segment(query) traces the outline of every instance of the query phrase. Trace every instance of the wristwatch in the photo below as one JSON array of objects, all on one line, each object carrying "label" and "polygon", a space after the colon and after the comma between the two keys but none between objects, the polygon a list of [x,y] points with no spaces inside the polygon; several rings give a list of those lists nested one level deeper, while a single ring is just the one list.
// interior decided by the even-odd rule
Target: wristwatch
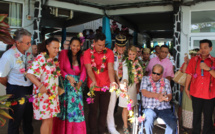
[{"label": "wristwatch", "polygon": [[213,69],[211,68],[207,71],[209,72]]}]

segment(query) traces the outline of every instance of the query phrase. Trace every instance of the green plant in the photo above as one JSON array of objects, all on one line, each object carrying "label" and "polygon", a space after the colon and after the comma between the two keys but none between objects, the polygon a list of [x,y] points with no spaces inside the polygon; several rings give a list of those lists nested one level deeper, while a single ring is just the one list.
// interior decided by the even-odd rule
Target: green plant
[{"label": "green plant", "polygon": [[13,95],[10,94],[6,95],[0,96],[0,125],[3,126],[5,125],[6,121],[6,119],[4,118],[13,119],[5,110],[10,110],[8,109],[12,110],[10,107],[10,102],[7,102],[5,101]]},{"label": "green plant", "polygon": [[[5,18],[7,18],[7,15],[5,14],[0,14],[0,41],[4,42],[6,44],[13,44],[14,42],[14,41],[11,36],[9,30],[10,32],[9,28],[9,25],[5,22]],[[12,96],[12,95],[7,94],[9,95],[6,95],[0,96],[0,125],[3,126],[5,125],[6,121],[5,117],[6,118],[13,119],[5,110],[9,110],[7,109],[13,110],[10,107],[10,102],[6,102],[6,100]]]},{"label": "green plant", "polygon": [[5,21],[6,17],[7,19],[7,14],[0,14],[0,41],[4,42],[6,44],[13,44],[14,42],[14,41],[11,36],[9,30],[10,32],[9,27],[9,26]]}]

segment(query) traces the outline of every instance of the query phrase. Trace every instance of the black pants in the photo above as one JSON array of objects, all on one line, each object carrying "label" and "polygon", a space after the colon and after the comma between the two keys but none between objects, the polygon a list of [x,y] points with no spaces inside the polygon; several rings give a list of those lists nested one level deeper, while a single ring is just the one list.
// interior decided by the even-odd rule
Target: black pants
[{"label": "black pants", "polygon": [[[89,122],[90,134],[97,134],[97,132],[100,134],[101,134],[105,133],[105,129],[107,120],[107,113],[109,104],[110,96],[110,92],[108,91],[105,92],[95,91],[95,96],[94,103],[90,104],[89,107]],[[99,118],[97,121],[98,110],[99,112]],[[97,126],[97,122],[99,123]],[[98,131],[99,129],[99,132]]]},{"label": "black pants", "polygon": [[192,100],[193,114],[193,130],[192,134],[200,134],[201,132],[201,119],[202,111],[204,115],[204,119],[203,132],[202,134],[212,134],[213,123],[212,122],[212,116],[214,108],[215,102],[215,98],[213,99],[205,99],[197,98],[192,96]]},{"label": "black pants", "polygon": [[[23,128],[24,134],[33,134],[33,128],[32,124],[33,112],[32,103],[26,102],[22,105],[19,105],[19,103],[16,105],[10,107],[13,109],[13,113],[10,109],[9,112],[9,114],[14,118],[11,120],[9,120],[8,130],[8,134],[19,134],[19,127],[22,120],[23,122]],[[14,85],[12,85],[8,83],[7,85],[6,92],[8,94],[13,94],[13,97],[7,100],[12,100],[17,99],[23,97],[24,97],[27,95],[31,95],[33,90],[32,86],[26,87]]]}]

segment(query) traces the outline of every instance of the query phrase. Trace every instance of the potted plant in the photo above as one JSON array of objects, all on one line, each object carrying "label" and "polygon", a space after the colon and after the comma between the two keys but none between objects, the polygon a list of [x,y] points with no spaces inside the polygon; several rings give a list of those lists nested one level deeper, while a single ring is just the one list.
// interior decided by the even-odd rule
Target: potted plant
[{"label": "potted plant", "polygon": [[[0,41],[4,42],[6,44],[13,44],[14,42],[14,41],[11,36],[9,32],[9,25],[5,22],[5,18],[7,18],[7,15],[5,14],[0,14]],[[3,126],[4,126],[6,122],[6,118],[12,119],[12,117],[5,111],[8,110],[13,110],[10,107],[10,102],[7,102],[7,99],[11,97],[12,95],[9,94],[7,95],[0,96],[0,125]]]}]

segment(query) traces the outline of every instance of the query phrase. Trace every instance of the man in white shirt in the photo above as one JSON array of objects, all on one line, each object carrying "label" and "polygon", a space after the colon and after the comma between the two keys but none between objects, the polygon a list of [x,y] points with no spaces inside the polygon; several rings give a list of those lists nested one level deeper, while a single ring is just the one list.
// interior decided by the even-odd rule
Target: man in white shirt
[{"label": "man in white shirt", "polygon": [[[122,69],[122,64],[124,56],[124,53],[126,49],[126,45],[127,41],[126,36],[120,34],[115,37],[116,41],[115,46],[116,50],[114,52],[114,62],[115,78],[118,85],[119,85],[120,80],[121,82],[123,70]],[[116,104],[117,99],[117,95],[116,95],[115,91],[111,93],[111,95],[108,109],[107,120],[107,125],[108,129],[111,134],[121,134],[116,130],[115,126],[114,115],[114,111]]]},{"label": "man in white shirt", "polygon": [[[3,55],[0,60],[0,83],[5,84],[1,82],[5,82],[5,77],[9,78],[8,79],[6,86],[6,93],[9,94],[13,94],[13,96],[9,99],[7,100],[12,102],[15,100],[19,100],[24,97],[26,100],[26,95],[31,95],[33,90],[31,81],[25,77],[25,71],[26,73],[28,67],[32,62],[33,57],[30,52],[26,52],[29,48],[31,45],[31,33],[24,29],[18,29],[14,34],[15,45],[3,54]],[[9,114],[14,118],[9,120],[8,129],[8,134],[18,134],[19,132],[19,127],[22,120],[23,122],[23,128],[24,134],[33,134],[32,120],[33,114],[32,103],[26,101],[24,104],[18,104],[11,106],[12,110],[9,110]]]}]

